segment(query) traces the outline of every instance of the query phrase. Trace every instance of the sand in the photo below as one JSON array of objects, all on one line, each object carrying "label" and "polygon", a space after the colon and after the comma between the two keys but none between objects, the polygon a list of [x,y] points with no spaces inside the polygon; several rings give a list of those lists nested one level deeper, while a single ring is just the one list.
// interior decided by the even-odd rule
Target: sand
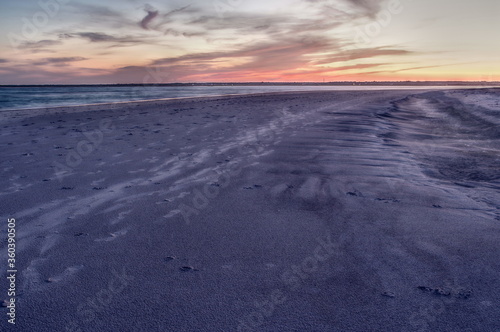
[{"label": "sand", "polygon": [[[444,91],[380,91],[288,93],[190,99],[1,112],[0,117],[2,237],[1,263],[7,262],[7,218],[16,218],[17,278],[16,325],[8,324],[7,308],[2,308],[1,330],[22,331],[474,331],[500,331],[500,267],[500,89]],[[6,272],[2,269],[2,299],[8,299]]]}]

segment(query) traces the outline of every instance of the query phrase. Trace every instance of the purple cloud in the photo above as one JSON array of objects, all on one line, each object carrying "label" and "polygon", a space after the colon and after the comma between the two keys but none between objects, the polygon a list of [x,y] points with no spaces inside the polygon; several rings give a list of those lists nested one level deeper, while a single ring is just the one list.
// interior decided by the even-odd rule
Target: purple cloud
[{"label": "purple cloud", "polygon": [[147,13],[147,15],[141,20],[140,25],[143,29],[148,30],[149,30],[148,24],[149,25],[151,21],[157,17],[159,13],[159,11],[155,9],[151,6],[150,5],[146,5],[144,9]]}]

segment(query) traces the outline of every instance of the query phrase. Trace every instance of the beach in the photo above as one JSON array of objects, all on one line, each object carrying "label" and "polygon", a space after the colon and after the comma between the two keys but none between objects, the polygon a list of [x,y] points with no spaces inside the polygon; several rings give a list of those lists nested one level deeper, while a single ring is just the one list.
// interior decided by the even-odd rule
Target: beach
[{"label": "beach", "polygon": [[[7,321],[8,308],[2,307],[1,331],[475,331],[500,331],[500,166],[500,88],[452,90],[398,90],[291,92],[164,100],[0,112],[2,245],[0,255],[2,266],[7,260],[8,219],[15,219],[16,266],[15,327]],[[8,274],[2,269],[1,300],[7,300]]]}]

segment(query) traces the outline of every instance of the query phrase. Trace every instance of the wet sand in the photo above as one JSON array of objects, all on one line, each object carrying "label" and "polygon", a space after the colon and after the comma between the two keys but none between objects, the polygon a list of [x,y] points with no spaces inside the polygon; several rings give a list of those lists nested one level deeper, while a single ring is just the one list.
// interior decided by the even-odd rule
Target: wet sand
[{"label": "wet sand", "polygon": [[[286,93],[192,99],[0,112],[1,180],[1,217],[16,219],[18,277],[15,328],[7,323],[6,308],[2,308],[1,330],[38,331],[500,331],[500,193],[500,89],[442,91],[379,91]],[[2,267],[7,260],[7,222],[2,223]],[[7,280],[3,269],[0,299],[6,298]]]}]

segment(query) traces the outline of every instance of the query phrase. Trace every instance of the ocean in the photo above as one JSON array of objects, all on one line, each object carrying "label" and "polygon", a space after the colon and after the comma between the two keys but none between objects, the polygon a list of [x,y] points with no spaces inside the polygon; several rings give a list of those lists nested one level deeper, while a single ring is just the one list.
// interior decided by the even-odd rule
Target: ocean
[{"label": "ocean", "polygon": [[65,87],[57,86],[21,87],[0,87],[0,110],[26,109],[78,105],[84,105],[104,103],[111,103],[132,101],[177,98],[212,96],[221,95],[244,94],[272,92],[299,91],[327,91],[360,90],[401,89],[420,89],[437,88],[441,89],[460,88],[472,88],[463,86],[459,87],[443,86],[436,87],[422,86],[299,86],[209,86],[95,86],[69,86]]}]

